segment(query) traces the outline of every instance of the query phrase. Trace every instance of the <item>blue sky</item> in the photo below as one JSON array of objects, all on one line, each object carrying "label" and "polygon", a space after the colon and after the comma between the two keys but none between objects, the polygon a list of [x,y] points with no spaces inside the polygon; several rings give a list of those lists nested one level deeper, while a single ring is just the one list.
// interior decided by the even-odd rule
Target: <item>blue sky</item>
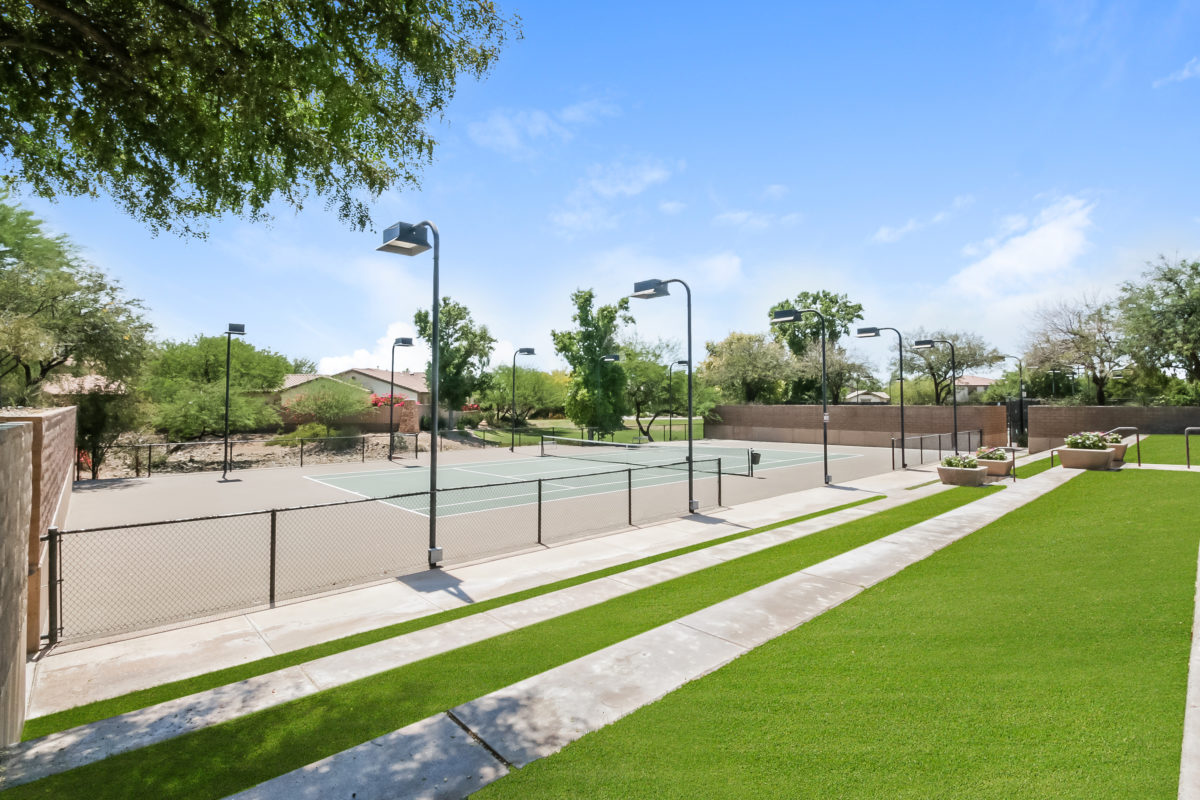
[{"label": "blue sky", "polygon": [[[152,235],[105,200],[23,201],[146,304],[161,338],[220,333],[229,320],[247,324],[249,342],[322,362],[323,369],[386,365],[391,338],[412,333],[413,312],[431,305],[430,260],[375,253],[381,229],[396,221],[435,220],[442,233],[441,292],[467,304],[498,340],[494,362],[507,363],[515,346],[537,347],[527,366],[559,367],[548,332],[570,326],[570,292],[592,286],[602,302],[613,302],[643,277],[682,278],[693,286],[695,355],[732,331],[765,331],[768,306],[806,289],[843,292],[865,306],[863,325],[974,331],[1009,353],[1023,348],[1031,311],[1086,292],[1107,296],[1160,253],[1200,258],[1200,171],[1196,159],[1200,114],[1200,2],[890,3],[569,3],[501,2],[523,17],[525,38],[510,45],[486,81],[463,82],[437,134],[440,144],[419,189],[391,191],[374,203],[376,231],[352,232],[313,196],[300,214],[281,207],[269,226],[232,218],[213,222],[207,241]],[[640,336],[684,341],[684,305],[682,297],[633,305]],[[851,342],[855,350],[884,369],[887,345],[880,341]],[[428,349],[397,351],[399,366],[423,369]]]}]

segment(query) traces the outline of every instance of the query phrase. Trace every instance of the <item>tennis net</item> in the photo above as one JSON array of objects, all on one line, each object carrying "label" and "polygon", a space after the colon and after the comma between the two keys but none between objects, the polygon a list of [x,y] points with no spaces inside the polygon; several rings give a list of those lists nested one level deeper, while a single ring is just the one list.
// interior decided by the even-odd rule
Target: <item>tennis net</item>
[{"label": "tennis net", "polygon": [[[659,467],[684,470],[688,469],[686,448],[678,446],[649,444],[628,444],[544,435],[541,439],[541,455],[573,459]],[[694,446],[694,471],[750,476],[752,472],[750,449]]]}]

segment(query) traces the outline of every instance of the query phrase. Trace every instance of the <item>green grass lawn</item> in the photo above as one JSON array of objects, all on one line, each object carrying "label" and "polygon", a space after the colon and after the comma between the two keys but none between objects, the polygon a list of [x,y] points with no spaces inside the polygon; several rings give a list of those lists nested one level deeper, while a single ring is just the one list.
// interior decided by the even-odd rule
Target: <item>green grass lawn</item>
[{"label": "green grass lawn", "polygon": [[179,798],[220,798],[643,632],[979,498],[997,489],[956,488],[650,587],[566,615],[223,724],[9,790],[5,800],[36,797],[89,800],[130,797]]},{"label": "green grass lawn", "polygon": [[[1143,463],[1158,464],[1181,465],[1185,464],[1185,437],[1181,435],[1172,435],[1154,434],[1141,440],[1141,458]],[[1200,467],[1200,434],[1191,436],[1192,461],[1193,467]],[[1132,443],[1126,453],[1125,459],[1127,463],[1137,463],[1137,451]]]},{"label": "green grass lawn", "polygon": [[797,629],[563,750],[506,777],[474,796],[482,798],[719,798],[774,797],[869,798],[1175,798],[1177,787],[1200,528],[1200,484],[1194,476],[1176,473],[1087,473]]}]

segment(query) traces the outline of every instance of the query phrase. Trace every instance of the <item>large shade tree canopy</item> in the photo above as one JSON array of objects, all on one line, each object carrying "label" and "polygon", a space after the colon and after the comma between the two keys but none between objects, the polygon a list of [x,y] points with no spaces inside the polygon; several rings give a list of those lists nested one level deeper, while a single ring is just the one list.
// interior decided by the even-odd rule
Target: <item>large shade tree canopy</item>
[{"label": "large shade tree canopy", "polygon": [[415,184],[436,143],[428,127],[445,109],[461,73],[479,79],[491,68],[507,38],[520,35],[519,18],[503,16],[489,0],[362,0],[350,3],[288,0],[113,0],[88,4],[58,0],[0,0],[0,152],[16,165],[16,174],[5,176],[41,196],[110,194],[126,211],[154,229],[201,233],[203,219],[228,212],[258,218],[275,199],[300,209],[308,190],[315,190],[346,222],[363,229],[369,221],[363,195],[374,197],[397,183]]}]

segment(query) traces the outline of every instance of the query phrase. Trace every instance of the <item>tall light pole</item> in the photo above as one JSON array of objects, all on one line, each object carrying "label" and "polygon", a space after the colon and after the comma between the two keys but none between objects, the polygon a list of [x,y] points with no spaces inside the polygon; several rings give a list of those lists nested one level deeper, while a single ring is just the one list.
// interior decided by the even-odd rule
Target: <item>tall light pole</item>
[{"label": "tall light pole", "polygon": [[515,433],[517,420],[516,403],[516,359],[518,355],[535,355],[534,348],[523,347],[516,350],[513,356],[512,377],[512,408],[513,420],[510,444],[510,452],[515,452]]},{"label": "tall light pole", "polygon": [[693,392],[691,291],[687,283],[680,279],[650,279],[636,282],[631,297],[643,299],[653,299],[670,295],[666,285],[676,282],[685,288],[687,313],[688,411],[687,429],[688,433],[688,467],[689,513],[698,511],[698,503],[694,497],[693,421]]},{"label": "tall light pole", "polygon": [[399,337],[395,339],[391,349],[391,361],[389,391],[389,423],[388,432],[389,436],[388,449],[388,460],[392,460],[393,456],[394,431],[393,428],[393,417],[395,386],[394,378],[395,370],[394,360],[396,347],[413,347],[413,339],[409,337]]},{"label": "tall light pole", "polygon": [[826,342],[826,324],[824,315],[816,309],[804,309],[798,311],[794,309],[783,309],[773,312],[772,323],[792,323],[800,321],[803,314],[814,314],[819,318],[821,326],[822,382],[823,440],[824,484],[831,484],[831,476],[829,472],[828,449],[828,425],[829,419],[827,399]]},{"label": "tall light pole", "polygon": [[222,480],[225,480],[230,466],[229,423],[230,394],[231,345],[232,335],[245,335],[245,324],[229,323],[227,327],[227,353],[225,375],[225,404],[223,458],[223,465]]},{"label": "tall light pole", "polygon": [[383,244],[376,250],[409,256],[415,256],[430,249],[428,233],[432,232],[433,268],[432,293],[433,300],[431,316],[432,325],[431,390],[431,427],[429,515],[429,540],[428,561],[430,568],[436,568],[443,557],[443,550],[437,546],[436,529],[438,428],[440,331],[439,320],[439,261],[440,239],[437,227],[431,221],[424,221],[415,225],[399,222],[383,231]]},{"label": "tall light pole", "polygon": [[903,344],[902,335],[897,329],[889,327],[865,327],[857,329],[856,334],[857,338],[872,338],[879,337],[882,330],[889,330],[895,332],[898,338],[898,352],[900,395],[900,422],[901,444],[902,468],[907,468],[906,457],[906,445],[904,419],[904,405],[903,350]]},{"label": "tall light pole", "polygon": [[685,366],[689,364],[688,360],[681,359],[668,365],[668,402],[669,424],[668,442],[673,441],[673,391],[672,372],[674,366]]},{"label": "tall light pole", "polygon": [[[1018,423],[1018,431],[1024,431],[1025,425],[1024,421],[1025,413],[1025,389],[1023,373],[1023,363],[1021,359],[1015,356],[1005,354],[1003,357],[1015,360],[1018,364],[1019,374],[1019,395],[1018,400],[1019,404]],[[1012,436],[1010,438],[1010,447],[1014,444]]]},{"label": "tall light pole", "polygon": [[957,383],[956,361],[954,344],[948,340],[942,339],[917,340],[913,345],[913,349],[918,351],[932,349],[935,344],[944,344],[949,346],[951,355],[951,388],[953,407],[953,430],[955,455],[959,454],[957,411]]}]

